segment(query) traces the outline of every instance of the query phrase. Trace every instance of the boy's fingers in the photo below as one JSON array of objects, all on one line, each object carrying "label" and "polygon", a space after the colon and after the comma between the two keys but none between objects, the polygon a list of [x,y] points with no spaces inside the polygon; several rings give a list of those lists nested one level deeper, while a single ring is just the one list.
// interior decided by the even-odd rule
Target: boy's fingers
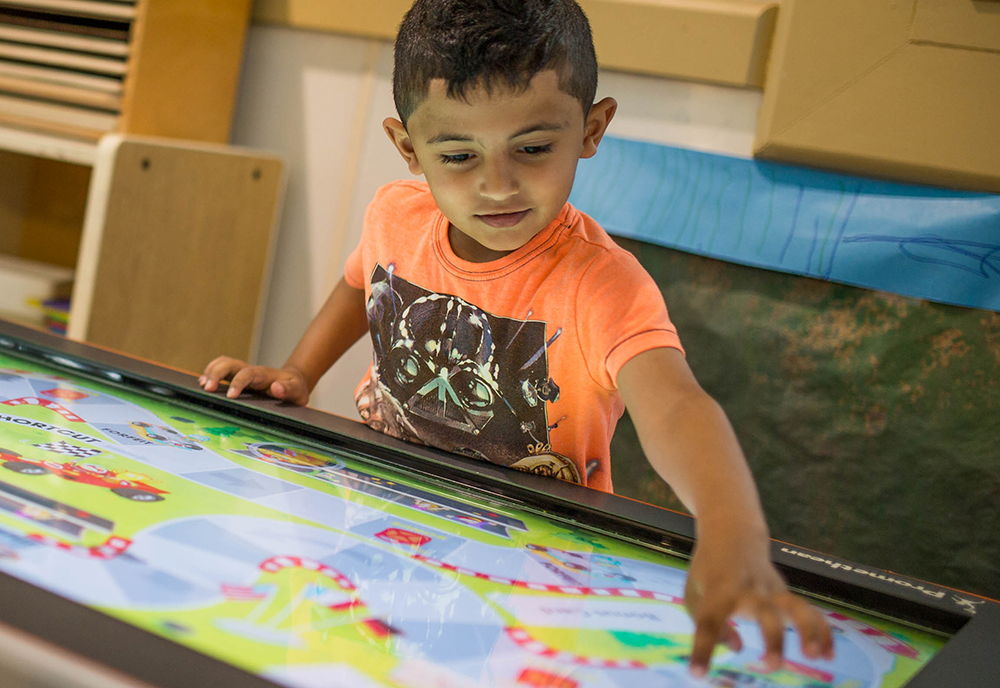
[{"label": "boy's fingers", "polygon": [[294,377],[288,378],[273,382],[270,387],[270,392],[272,396],[283,401],[299,405],[303,405],[307,403],[308,399],[308,393],[302,383]]},{"label": "boy's fingers", "polygon": [[219,386],[220,381],[226,377],[226,373],[224,372],[212,371],[204,375],[202,385],[207,391],[215,391]]},{"label": "boy's fingers", "polygon": [[221,380],[230,379],[226,397],[234,399],[247,389],[265,391],[275,398],[301,405],[308,402],[308,390],[303,380],[285,372],[264,366],[251,366],[242,361],[225,357],[220,357],[211,362],[199,379],[199,383],[207,392],[216,391]]},{"label": "boy's fingers", "polygon": [[803,604],[796,598],[787,596],[781,605],[786,615],[794,625],[799,635],[802,654],[809,658],[816,658],[819,653],[819,623],[818,614],[814,614],[811,606]]},{"label": "boy's fingers", "polygon": [[297,405],[303,405],[306,403],[302,393],[296,390],[294,386],[286,382],[274,382],[270,387],[270,395],[279,400]]},{"label": "boy's fingers", "polygon": [[208,391],[215,391],[218,387],[220,381],[228,377],[245,365],[243,362],[227,357],[219,357],[208,364],[199,380],[200,384]]},{"label": "boy's fingers", "polygon": [[804,655],[812,659],[821,658],[832,658],[833,646],[833,637],[829,625],[821,612],[816,608],[797,598],[790,613],[801,638],[801,648]]},{"label": "boy's fingers", "polygon": [[227,393],[227,397],[232,398],[238,397],[241,392],[248,387],[252,389],[259,389],[262,387],[270,386],[263,379],[262,371],[258,368],[252,367],[244,367],[232,377]]},{"label": "boy's fingers", "polygon": [[204,378],[209,375],[219,361],[221,357],[217,357],[219,358],[214,359],[207,364],[203,370],[201,378]]},{"label": "boy's fingers", "polygon": [[235,361],[228,357],[222,356],[224,357],[218,357],[205,366],[204,373],[206,375],[213,375],[228,368]]},{"label": "boy's fingers", "polygon": [[697,619],[690,663],[690,673],[696,677],[702,677],[707,673],[712,653],[716,644],[722,635],[725,625],[725,615],[719,616],[711,614],[703,614]]},{"label": "boy's fingers", "polygon": [[834,659],[834,639],[831,627],[825,617],[822,617],[820,627],[820,642],[819,646],[820,652],[820,656],[828,660]]},{"label": "boy's fingers", "polygon": [[757,619],[765,645],[764,663],[769,671],[775,671],[780,668],[783,662],[784,638],[785,628],[781,613],[772,604],[764,603],[757,611]]},{"label": "boy's fingers", "polygon": [[727,622],[723,625],[719,641],[725,644],[732,652],[738,652],[742,650],[743,646],[742,639],[736,627]]},{"label": "boy's fingers", "polygon": [[237,398],[244,388],[246,383],[245,382],[246,376],[243,375],[241,370],[230,382],[226,395],[227,397],[232,399]]},{"label": "boy's fingers", "polygon": [[219,386],[220,381],[225,378],[228,374],[226,370],[215,367],[206,370],[200,381],[203,387],[208,391],[215,391]]}]

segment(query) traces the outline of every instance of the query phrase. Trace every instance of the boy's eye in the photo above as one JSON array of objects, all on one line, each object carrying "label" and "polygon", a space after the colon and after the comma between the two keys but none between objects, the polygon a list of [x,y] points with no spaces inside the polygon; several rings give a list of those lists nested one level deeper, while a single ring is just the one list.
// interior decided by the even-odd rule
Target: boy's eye
[{"label": "boy's eye", "polygon": [[520,149],[529,155],[537,155],[547,153],[552,149],[552,144],[545,144],[543,145],[537,145],[525,146]]},{"label": "boy's eye", "polygon": [[465,162],[471,158],[471,154],[465,153],[460,154],[455,154],[451,155],[445,154],[440,155],[441,161],[447,164],[459,164]]}]

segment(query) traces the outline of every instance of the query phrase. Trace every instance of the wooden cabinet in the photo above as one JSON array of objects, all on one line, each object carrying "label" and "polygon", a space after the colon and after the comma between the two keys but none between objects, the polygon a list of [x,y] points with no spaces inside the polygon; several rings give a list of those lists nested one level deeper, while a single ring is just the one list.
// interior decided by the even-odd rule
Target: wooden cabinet
[{"label": "wooden cabinet", "polygon": [[[180,367],[195,369],[218,352],[252,357],[269,266],[274,223],[282,188],[282,162],[273,156],[227,146],[250,6],[249,0],[0,0],[0,254],[10,257],[3,267],[30,261],[76,270],[69,335]],[[211,303],[226,325],[209,323],[200,307]]]},{"label": "wooden cabinet", "polygon": [[221,142],[227,141],[249,11],[249,0],[3,0],[0,4],[0,124],[92,141],[107,133],[142,134]]}]

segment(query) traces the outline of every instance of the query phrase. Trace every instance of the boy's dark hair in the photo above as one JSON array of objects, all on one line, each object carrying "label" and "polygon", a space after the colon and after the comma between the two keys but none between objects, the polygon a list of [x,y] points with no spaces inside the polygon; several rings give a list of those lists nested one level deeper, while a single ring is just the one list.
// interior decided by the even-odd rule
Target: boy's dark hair
[{"label": "boy's dark hair", "polygon": [[463,99],[469,90],[481,85],[490,93],[497,86],[524,90],[536,74],[547,69],[555,69],[559,75],[559,89],[579,100],[586,116],[595,98],[597,82],[597,64],[589,23],[584,13],[574,0],[416,0],[403,19],[395,43],[393,91],[396,108],[403,125],[426,96],[432,79],[443,78],[448,86],[447,97]]}]

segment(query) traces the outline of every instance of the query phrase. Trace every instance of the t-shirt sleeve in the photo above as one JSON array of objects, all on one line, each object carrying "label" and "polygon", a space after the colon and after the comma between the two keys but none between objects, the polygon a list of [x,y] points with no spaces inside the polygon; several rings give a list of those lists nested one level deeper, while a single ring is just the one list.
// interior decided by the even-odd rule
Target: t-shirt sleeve
[{"label": "t-shirt sleeve", "polygon": [[349,256],[345,265],[344,274],[344,278],[347,284],[356,289],[365,289],[365,282],[363,276],[363,270],[362,247],[360,242]]},{"label": "t-shirt sleeve", "polygon": [[668,347],[684,351],[676,329],[669,317],[663,297],[656,283],[630,253],[620,251],[593,261],[582,276],[577,297],[576,318],[584,358],[592,378],[603,387],[610,390],[616,388],[617,375],[624,364],[638,354],[655,348]]}]

